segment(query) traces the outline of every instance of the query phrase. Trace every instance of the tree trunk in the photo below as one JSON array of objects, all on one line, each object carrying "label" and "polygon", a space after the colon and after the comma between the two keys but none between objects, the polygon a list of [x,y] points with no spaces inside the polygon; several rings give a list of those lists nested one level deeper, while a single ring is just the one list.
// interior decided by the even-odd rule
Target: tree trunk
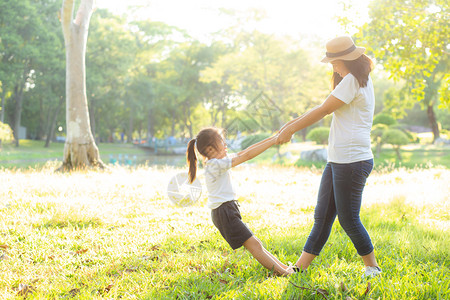
[{"label": "tree trunk", "polygon": [[53,116],[50,122],[48,127],[47,134],[46,142],[44,147],[47,148],[49,147],[50,142],[54,135],[56,124],[56,120],[62,106],[64,98],[60,96],[60,100]]},{"label": "tree trunk", "polygon": [[65,43],[66,55],[66,119],[67,135],[64,150],[63,164],[59,170],[64,170],[81,169],[89,167],[103,168],[104,165],[100,158],[99,152],[91,131],[89,113],[87,103],[85,76],[85,56],[88,33],[89,22],[93,9],[93,0],[81,0],[76,16],[75,20],[73,20],[74,0],[64,0],[62,5],[61,14],[61,20]]},{"label": "tree trunk", "polygon": [[5,98],[6,94],[4,89],[2,92],[1,104],[0,109],[0,122],[3,123],[4,123],[4,118],[5,112],[4,114],[5,108]]},{"label": "tree trunk", "polygon": [[184,114],[185,118],[184,122],[187,129],[188,129],[190,138],[194,138],[191,117],[190,105],[188,101],[184,106]]},{"label": "tree trunk", "polygon": [[45,134],[48,124],[43,124],[45,123],[45,119],[48,121],[49,117],[45,118],[43,99],[44,98],[40,97],[39,102],[39,121],[37,130],[36,135],[36,140],[42,140],[42,138]]},{"label": "tree trunk", "polygon": [[127,133],[127,137],[126,142],[128,143],[132,143],[132,136],[134,127],[134,123],[135,113],[134,106],[131,106],[130,111],[129,121]]},{"label": "tree trunk", "polygon": [[379,137],[377,138],[376,147],[376,158],[379,158],[380,156],[382,145],[381,138]]},{"label": "tree trunk", "polygon": [[[15,146],[19,148],[19,134],[21,121],[21,117],[23,98],[23,93],[24,85],[20,83],[20,86],[16,86],[15,93],[15,101],[14,120],[14,124],[13,133],[15,141]],[[26,74],[25,70],[23,74]]]},{"label": "tree trunk", "polygon": [[[171,136],[175,136],[175,122],[171,122]],[[176,116],[174,110],[172,113],[172,120],[176,120]]]},{"label": "tree trunk", "polygon": [[221,114],[222,112],[221,119],[221,124],[222,128],[225,128],[226,120],[226,114],[227,106],[225,105],[224,104],[221,108]]},{"label": "tree trunk", "polygon": [[440,134],[439,129],[434,111],[432,102],[431,100],[427,108],[427,114],[429,122],[430,125],[432,130],[433,136],[433,144],[440,136]]},{"label": "tree trunk", "polygon": [[306,143],[306,138],[308,130],[307,128],[303,128],[305,129],[301,129],[300,132],[304,143],[305,141]]},{"label": "tree trunk", "polygon": [[90,100],[91,105],[88,108],[89,117],[90,125],[91,132],[94,139],[95,141],[96,132],[96,128],[95,111],[95,107],[92,100],[91,102]]},{"label": "tree trunk", "polygon": [[147,126],[148,136],[149,138],[153,138],[155,134],[154,122],[153,117],[153,109],[150,109],[148,113],[148,119]]},{"label": "tree trunk", "polygon": [[398,146],[394,146],[395,150],[395,151],[400,162],[402,161],[402,159],[400,151],[400,147]]},{"label": "tree trunk", "polygon": [[210,102],[212,103],[210,110],[210,115],[212,126],[216,126],[217,119],[218,113],[218,109],[213,109],[215,108],[214,105],[214,101]]}]

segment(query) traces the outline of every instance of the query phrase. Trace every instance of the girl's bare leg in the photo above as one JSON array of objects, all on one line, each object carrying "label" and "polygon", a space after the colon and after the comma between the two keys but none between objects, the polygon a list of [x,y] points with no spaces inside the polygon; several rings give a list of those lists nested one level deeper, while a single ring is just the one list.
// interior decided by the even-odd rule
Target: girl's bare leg
[{"label": "girl's bare leg", "polygon": [[263,248],[263,249],[267,255],[268,255],[275,261],[284,269],[286,270],[289,267],[283,263],[276,258],[275,256],[270,253],[267,249]]},{"label": "girl's bare leg", "polygon": [[261,243],[256,237],[252,236],[243,244],[246,249],[266,268],[270,270],[273,270],[278,273],[282,275],[287,275],[293,273],[285,270],[287,267],[283,264],[265,249]]}]

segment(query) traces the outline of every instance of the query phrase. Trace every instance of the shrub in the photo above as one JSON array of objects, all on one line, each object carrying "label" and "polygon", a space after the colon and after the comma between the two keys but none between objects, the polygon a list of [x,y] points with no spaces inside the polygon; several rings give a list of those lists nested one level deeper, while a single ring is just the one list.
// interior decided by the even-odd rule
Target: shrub
[{"label": "shrub", "polygon": [[8,142],[13,140],[13,135],[12,130],[9,125],[8,125],[4,123],[0,122],[0,149],[1,147],[2,142]]},{"label": "shrub", "polygon": [[389,126],[393,125],[397,123],[395,119],[391,116],[387,114],[381,113],[375,116],[373,120],[373,125],[379,124],[383,124]]},{"label": "shrub", "polygon": [[382,138],[383,134],[388,128],[388,126],[384,124],[378,123],[380,124],[377,124],[372,127],[371,136],[372,141],[376,144],[376,157],[379,157],[381,150],[381,149],[383,142]]},{"label": "shrub", "polygon": [[419,141],[418,137],[414,135],[408,130],[407,130],[405,125],[397,124],[394,125],[389,128],[393,129],[397,129],[402,131],[407,137],[409,141],[409,143],[418,143]]},{"label": "shrub", "polygon": [[262,133],[260,134],[256,134],[248,136],[242,140],[241,145],[241,149],[245,149],[254,144],[267,138],[271,136],[270,134]]},{"label": "shrub", "polygon": [[328,127],[317,127],[313,129],[307,134],[306,139],[316,142],[317,144],[321,144],[326,145],[328,142],[328,138],[330,130]]},{"label": "shrub", "polygon": [[400,147],[409,143],[409,139],[408,138],[404,132],[398,129],[388,129],[383,133],[382,138],[383,143],[392,144],[400,161],[402,160],[400,153]]}]

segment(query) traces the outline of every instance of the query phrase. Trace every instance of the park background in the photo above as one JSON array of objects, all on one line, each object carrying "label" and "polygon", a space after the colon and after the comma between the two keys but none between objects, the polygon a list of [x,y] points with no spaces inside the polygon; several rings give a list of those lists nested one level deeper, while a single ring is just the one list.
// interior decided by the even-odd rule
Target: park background
[{"label": "park background", "polygon": [[[0,241],[0,294],[3,298],[160,299],[440,299],[449,298],[449,144],[449,9],[447,1],[316,1],[307,5],[285,1],[226,1],[184,1],[99,1],[90,21],[86,55],[86,81],[90,128],[108,169],[54,173],[61,163],[66,135],[65,62],[64,42],[59,17],[62,1],[5,1],[0,2],[0,141],[0,214],[2,222]],[[225,127],[231,153],[277,131],[285,122],[320,104],[330,92],[331,66],[320,63],[326,41],[340,34],[349,34],[377,64],[372,76],[377,100],[372,138],[376,165],[366,187],[362,217],[374,241],[384,274],[373,281],[361,279],[361,263],[337,221],[328,245],[309,273],[286,278],[273,277],[242,251],[230,251],[210,223],[205,194],[192,208],[174,207],[167,198],[166,185],[172,176],[184,170],[185,160],[178,150],[203,126]],[[295,262],[310,229],[323,160],[301,158],[301,152],[326,149],[327,129],[332,118],[328,118],[294,136],[292,143],[270,149],[234,172],[245,220],[270,251],[284,261]]]}]

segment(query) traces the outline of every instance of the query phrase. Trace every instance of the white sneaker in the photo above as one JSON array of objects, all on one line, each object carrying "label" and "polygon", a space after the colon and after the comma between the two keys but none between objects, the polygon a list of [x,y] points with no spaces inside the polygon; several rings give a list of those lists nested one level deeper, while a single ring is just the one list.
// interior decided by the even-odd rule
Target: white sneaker
[{"label": "white sneaker", "polygon": [[382,271],[380,267],[368,266],[365,267],[365,272],[363,277],[371,277],[376,276],[382,273]]}]

